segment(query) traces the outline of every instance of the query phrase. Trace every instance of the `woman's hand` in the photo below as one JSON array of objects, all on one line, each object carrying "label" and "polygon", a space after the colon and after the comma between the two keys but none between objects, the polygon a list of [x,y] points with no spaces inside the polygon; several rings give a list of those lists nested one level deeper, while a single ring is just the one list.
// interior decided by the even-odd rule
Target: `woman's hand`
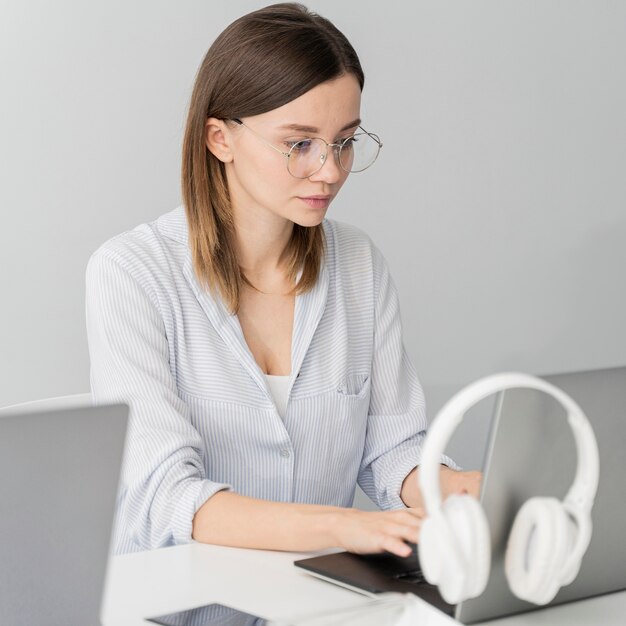
[{"label": "woman's hand", "polygon": [[[439,474],[442,500],[453,494],[469,494],[479,499],[482,477],[482,473],[478,471],[459,471],[453,470],[446,466],[441,465]],[[419,466],[408,474],[403,483],[401,491],[401,498],[407,507],[415,507],[419,509],[423,509],[423,502],[421,493],[419,487]]]},{"label": "woman's hand", "polygon": [[337,545],[351,552],[360,554],[375,553],[386,551],[405,557],[411,553],[411,549],[406,542],[417,543],[423,515],[423,510],[414,508],[388,511],[372,512],[355,509],[345,509],[332,513],[335,518],[333,526]]},{"label": "woman's hand", "polygon": [[480,491],[482,479],[482,473],[478,471],[455,471],[446,466],[440,467],[440,482],[442,494],[442,498],[444,499],[453,494],[468,494],[478,499],[480,495]]}]

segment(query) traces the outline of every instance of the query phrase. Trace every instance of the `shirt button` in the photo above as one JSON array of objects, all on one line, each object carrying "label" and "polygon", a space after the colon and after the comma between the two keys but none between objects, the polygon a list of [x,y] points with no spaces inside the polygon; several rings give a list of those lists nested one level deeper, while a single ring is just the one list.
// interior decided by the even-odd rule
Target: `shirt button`
[{"label": "shirt button", "polygon": [[287,449],[282,449],[280,452],[281,457],[286,458],[288,458],[290,455],[290,451]]}]

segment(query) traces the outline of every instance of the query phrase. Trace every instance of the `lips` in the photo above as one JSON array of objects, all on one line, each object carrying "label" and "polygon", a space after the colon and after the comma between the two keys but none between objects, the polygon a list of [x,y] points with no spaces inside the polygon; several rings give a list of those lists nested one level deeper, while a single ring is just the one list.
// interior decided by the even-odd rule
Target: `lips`
[{"label": "lips", "polygon": [[333,196],[329,195],[311,195],[313,196],[298,197],[309,206],[318,209],[327,208]]}]

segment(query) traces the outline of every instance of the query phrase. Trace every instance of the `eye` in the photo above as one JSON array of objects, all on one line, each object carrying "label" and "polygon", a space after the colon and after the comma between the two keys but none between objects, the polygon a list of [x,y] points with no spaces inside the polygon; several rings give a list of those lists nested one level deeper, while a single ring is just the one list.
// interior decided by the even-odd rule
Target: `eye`
[{"label": "eye", "polygon": [[290,152],[294,153],[296,152],[300,153],[309,151],[312,145],[312,141],[309,137],[304,139],[296,140],[289,141],[289,140],[284,141],[284,145],[288,148]]},{"label": "eye", "polygon": [[349,149],[353,147],[355,143],[359,141],[359,140],[358,136],[354,135],[353,135],[346,138],[339,140],[338,142],[341,146],[343,148]]}]

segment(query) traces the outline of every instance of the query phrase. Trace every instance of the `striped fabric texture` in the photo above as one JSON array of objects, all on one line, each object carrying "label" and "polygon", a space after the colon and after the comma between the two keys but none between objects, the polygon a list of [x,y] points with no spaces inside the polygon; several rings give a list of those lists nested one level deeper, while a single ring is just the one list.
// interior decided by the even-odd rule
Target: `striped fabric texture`
[{"label": "striped fabric texture", "polygon": [[[287,411],[284,420],[279,416],[265,377],[248,348],[236,315],[231,315],[220,300],[200,286],[192,266],[184,208],[179,207],[156,220],[111,239],[92,255],[88,265],[86,308],[93,397],[97,403],[126,401],[131,410],[114,533],[114,553],[124,553],[190,542],[194,513],[217,491],[227,489],[249,496],[273,501],[352,506],[356,483],[383,509],[404,507],[399,495],[403,478],[420,462],[420,447],[427,425],[422,388],[403,347],[398,296],[382,254],[365,234],[351,226],[327,219],[324,223],[328,253],[315,289],[296,297]],[[447,457],[441,461],[455,466]]]}]

